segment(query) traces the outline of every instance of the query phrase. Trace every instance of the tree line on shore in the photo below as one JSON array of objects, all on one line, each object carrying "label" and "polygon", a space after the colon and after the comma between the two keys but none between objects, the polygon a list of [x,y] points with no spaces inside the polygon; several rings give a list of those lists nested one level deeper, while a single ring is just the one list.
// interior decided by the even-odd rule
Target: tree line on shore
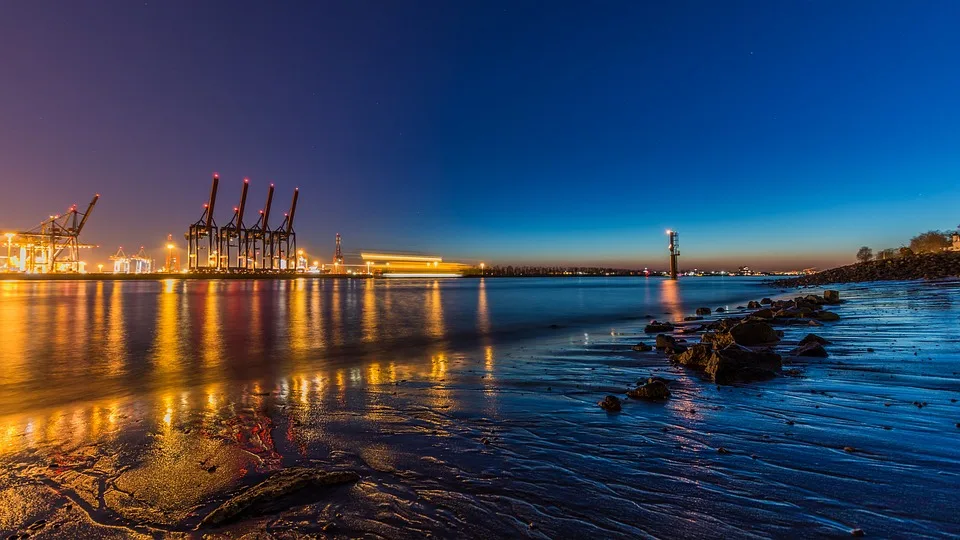
[{"label": "tree line on shore", "polygon": [[898,248],[888,248],[880,250],[875,253],[871,247],[863,246],[858,250],[856,257],[859,262],[866,262],[872,260],[883,260],[918,254],[940,252],[952,246],[955,233],[948,231],[941,231],[931,230],[913,237],[910,241],[909,246],[902,246]]}]

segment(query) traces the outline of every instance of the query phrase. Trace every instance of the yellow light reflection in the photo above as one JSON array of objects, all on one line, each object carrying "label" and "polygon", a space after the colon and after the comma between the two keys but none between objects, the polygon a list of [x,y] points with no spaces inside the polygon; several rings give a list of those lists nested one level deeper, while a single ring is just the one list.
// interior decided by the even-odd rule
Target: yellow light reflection
[{"label": "yellow light reflection", "polygon": [[441,290],[439,280],[434,280],[433,284],[426,292],[425,302],[428,332],[432,337],[443,337],[445,332],[443,316],[443,309],[441,299]]},{"label": "yellow light reflection", "polygon": [[481,334],[487,334],[490,330],[490,319],[489,310],[487,302],[486,285],[485,280],[480,280],[478,288],[478,327]]},{"label": "yellow light reflection", "polygon": [[679,281],[675,280],[661,280],[661,297],[660,301],[665,311],[669,312],[675,321],[681,322],[684,316],[684,311],[679,290]]},{"label": "yellow light reflection", "polygon": [[202,345],[202,351],[201,355],[203,366],[208,369],[217,367],[222,362],[222,339],[219,319],[217,281],[210,281],[207,285],[207,293],[205,297],[205,302]]},{"label": "yellow light reflection", "polygon": [[113,376],[119,376],[125,371],[126,361],[126,334],[124,324],[124,312],[122,298],[123,294],[124,282],[116,281],[111,284],[109,318],[107,334],[107,361],[109,373]]},{"label": "yellow light reflection", "polygon": [[376,303],[376,296],[374,286],[375,280],[369,279],[364,282],[363,308],[363,319],[362,325],[363,335],[363,341],[372,342],[378,340],[378,331],[379,327],[378,320],[378,315]]}]

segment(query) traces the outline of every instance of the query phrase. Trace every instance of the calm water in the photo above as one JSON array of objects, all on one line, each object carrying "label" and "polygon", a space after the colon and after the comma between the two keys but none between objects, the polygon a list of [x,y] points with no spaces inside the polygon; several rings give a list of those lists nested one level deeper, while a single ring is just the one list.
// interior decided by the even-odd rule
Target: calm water
[{"label": "calm water", "polygon": [[206,281],[172,280],[153,282],[0,282],[0,363],[4,375],[0,382],[0,415],[59,405],[76,400],[93,400],[133,394],[191,388],[224,381],[273,380],[306,370],[404,358],[422,358],[465,351],[476,346],[529,338],[552,330],[551,325],[589,329],[619,320],[651,317],[678,319],[694,305],[722,306],[755,295],[758,280],[746,278],[708,278],[684,280],[682,285],[658,278],[387,280]]}]

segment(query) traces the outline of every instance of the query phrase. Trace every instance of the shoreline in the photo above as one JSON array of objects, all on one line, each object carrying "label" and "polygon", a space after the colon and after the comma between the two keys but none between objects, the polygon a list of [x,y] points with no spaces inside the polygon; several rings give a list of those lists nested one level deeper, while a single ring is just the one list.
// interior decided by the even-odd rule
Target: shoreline
[{"label": "shoreline", "polygon": [[821,286],[842,283],[860,283],[890,281],[904,281],[933,280],[960,277],[960,251],[944,251],[937,253],[900,256],[896,258],[870,261],[852,264],[827,270],[806,276],[770,281],[773,286],[789,287],[812,286]]}]

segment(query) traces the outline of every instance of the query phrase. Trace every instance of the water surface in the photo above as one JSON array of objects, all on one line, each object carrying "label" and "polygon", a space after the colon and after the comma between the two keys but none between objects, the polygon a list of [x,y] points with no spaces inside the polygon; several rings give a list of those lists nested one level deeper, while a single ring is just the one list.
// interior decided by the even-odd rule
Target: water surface
[{"label": "water surface", "polygon": [[[178,534],[193,531],[203,516],[228,496],[284,467],[349,468],[362,474],[358,483],[317,493],[271,512],[203,533],[236,537],[255,530],[283,536],[626,538],[842,536],[859,527],[872,537],[923,538],[960,535],[956,506],[960,473],[960,343],[953,334],[960,320],[960,282],[882,284],[844,288],[839,322],[813,329],[832,341],[829,359],[788,359],[784,375],[766,382],[720,387],[668,362],[661,354],[632,352],[648,316],[678,320],[700,305],[732,307],[779,292],[747,279],[618,279],[226,282],[0,283],[0,328],[3,332],[0,391],[0,530],[89,537]],[[626,402],[620,414],[607,414],[595,405],[606,394],[620,394],[650,374],[670,378],[673,397],[664,403]],[[785,326],[784,352],[811,328]]]}]

